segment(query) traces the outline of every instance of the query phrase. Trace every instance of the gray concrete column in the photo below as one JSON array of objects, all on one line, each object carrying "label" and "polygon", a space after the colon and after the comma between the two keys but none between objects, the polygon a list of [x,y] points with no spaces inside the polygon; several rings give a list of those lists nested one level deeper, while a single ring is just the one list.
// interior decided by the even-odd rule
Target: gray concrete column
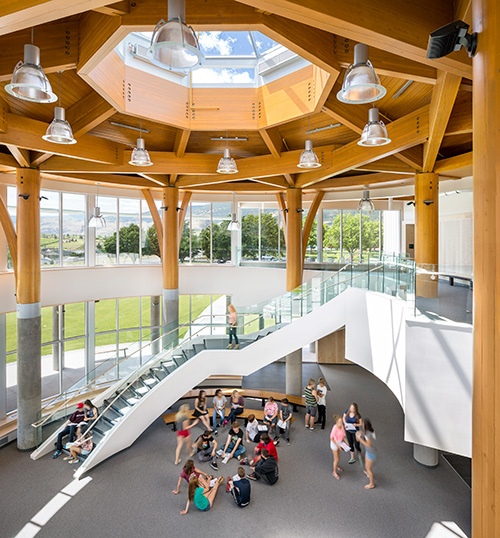
[{"label": "gray concrete column", "polygon": [[41,443],[41,428],[34,428],[31,424],[41,419],[41,395],[42,391],[41,372],[41,307],[39,303],[17,304],[17,386],[18,390],[17,399],[17,445],[19,450],[29,450]]},{"label": "gray concrete column", "polygon": [[161,300],[160,296],[152,296],[150,299],[150,305],[151,333],[150,339],[151,341],[151,349],[152,355],[158,354],[160,350],[160,343],[159,339],[160,335],[161,317]]},{"label": "gray concrete column", "polygon": [[286,356],[286,394],[301,396],[303,391],[302,378],[302,348],[291,353]]},{"label": "gray concrete column", "polygon": [[176,345],[178,338],[178,331],[175,331],[179,323],[179,296],[178,289],[163,289],[162,300],[162,333],[167,336],[163,340],[163,347],[166,348],[170,344]]},{"label": "gray concrete column", "polygon": [[85,303],[85,325],[86,329],[85,350],[86,359],[85,368],[87,383],[90,383],[94,381],[96,376],[95,367],[96,369],[95,360],[95,346],[96,342],[95,333],[95,301],[89,301]]},{"label": "gray concrete column", "polygon": [[433,448],[432,448],[417,444],[413,444],[413,457],[418,463],[427,467],[437,467],[439,462],[439,451]]},{"label": "gray concrete column", "polygon": [[6,314],[0,314],[0,420],[6,419],[7,405],[6,373]]},{"label": "gray concrete column", "polygon": [[314,341],[309,344],[309,351],[312,353],[316,353],[316,342]]},{"label": "gray concrete column", "polygon": [[59,306],[52,306],[52,340],[54,341],[52,345],[52,367],[54,371],[59,371],[60,363],[59,364],[60,354],[60,344],[59,319]]}]

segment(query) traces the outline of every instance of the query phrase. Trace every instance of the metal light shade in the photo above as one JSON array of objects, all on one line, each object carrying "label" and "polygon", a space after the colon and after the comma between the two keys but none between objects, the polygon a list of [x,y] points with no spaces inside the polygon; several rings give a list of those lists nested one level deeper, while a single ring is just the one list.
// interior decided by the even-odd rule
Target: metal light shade
[{"label": "metal light shade", "polygon": [[240,229],[240,225],[238,221],[237,220],[235,212],[234,214],[233,212],[231,220],[228,226],[227,230],[232,231],[236,231]]},{"label": "metal light shade", "polygon": [[369,190],[365,188],[363,192],[363,194],[358,206],[358,210],[364,212],[370,212],[374,210],[374,205],[370,198],[369,194]]},{"label": "metal light shade", "polygon": [[5,86],[5,90],[11,95],[17,98],[33,102],[46,103],[56,102],[57,97],[52,91],[50,83],[45,75],[40,63],[40,49],[32,44],[28,44],[24,46],[24,62],[19,62],[16,66],[10,84]]},{"label": "metal light shade", "polygon": [[379,118],[379,111],[376,107],[369,110],[369,121],[364,128],[360,140],[358,141],[358,145],[363,146],[380,146],[388,144],[392,141],[388,137],[387,129],[384,123]]},{"label": "metal light shade", "polygon": [[192,27],[186,25],[180,16],[169,19],[167,23],[163,19],[159,21],[154,31],[147,53],[148,58],[156,65],[177,72],[187,72],[195,68],[199,67],[204,59],[204,55],[200,49],[197,37]]},{"label": "metal light shade", "polygon": [[297,166],[301,168],[306,168],[306,169],[322,167],[316,154],[313,149],[313,145],[312,140],[307,139],[305,143],[305,148],[300,157],[299,162]]},{"label": "metal light shade", "polygon": [[100,211],[100,207],[96,206],[94,208],[94,212],[93,214],[89,220],[88,226],[90,227],[97,228],[101,228],[106,227],[106,222]]},{"label": "metal light shade", "polygon": [[218,165],[217,172],[223,174],[233,174],[238,172],[237,166],[235,160],[231,157],[229,148],[225,148],[223,157],[219,161]]},{"label": "metal light shade", "polygon": [[133,149],[129,163],[130,164],[136,166],[149,166],[153,165],[148,152],[145,148],[145,140],[142,138],[137,138],[137,146]]},{"label": "metal light shade", "polygon": [[380,80],[368,58],[368,46],[363,44],[357,44],[354,49],[354,64],[350,65],[345,74],[342,89],[338,92],[337,97],[341,102],[359,104],[372,102],[378,100],[386,94],[386,89],[381,85]]},{"label": "metal light shade", "polygon": [[60,144],[74,144],[77,142],[74,138],[70,124],[65,120],[65,109],[61,107],[56,107],[55,109],[54,118],[47,129],[46,133],[42,138],[47,141]]}]

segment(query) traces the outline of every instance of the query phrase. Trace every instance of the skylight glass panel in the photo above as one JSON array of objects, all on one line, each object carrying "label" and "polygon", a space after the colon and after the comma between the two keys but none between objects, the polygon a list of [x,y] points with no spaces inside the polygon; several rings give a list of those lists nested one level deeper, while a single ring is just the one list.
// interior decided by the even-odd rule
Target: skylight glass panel
[{"label": "skylight glass panel", "polygon": [[192,72],[192,80],[193,84],[227,85],[231,84],[235,85],[242,84],[253,84],[255,81],[255,69],[251,68],[201,68]]},{"label": "skylight glass panel", "polygon": [[279,44],[272,39],[261,33],[255,30],[252,34],[256,45],[257,51],[259,55],[265,54],[267,52],[271,49],[279,45]]},{"label": "skylight glass panel", "polygon": [[247,56],[255,57],[255,52],[248,32],[244,31],[207,31],[200,32],[198,38],[201,50],[207,57],[214,56]]}]

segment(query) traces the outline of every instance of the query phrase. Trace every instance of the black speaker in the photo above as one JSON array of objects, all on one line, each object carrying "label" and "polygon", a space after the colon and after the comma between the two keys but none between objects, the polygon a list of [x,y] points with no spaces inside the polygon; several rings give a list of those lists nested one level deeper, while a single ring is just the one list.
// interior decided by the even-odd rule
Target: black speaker
[{"label": "black speaker", "polygon": [[473,57],[476,51],[477,45],[477,33],[468,34],[469,24],[459,20],[445,26],[431,33],[429,37],[427,56],[428,59],[437,59],[445,56],[454,51],[459,51],[463,45],[469,54],[469,57]]}]

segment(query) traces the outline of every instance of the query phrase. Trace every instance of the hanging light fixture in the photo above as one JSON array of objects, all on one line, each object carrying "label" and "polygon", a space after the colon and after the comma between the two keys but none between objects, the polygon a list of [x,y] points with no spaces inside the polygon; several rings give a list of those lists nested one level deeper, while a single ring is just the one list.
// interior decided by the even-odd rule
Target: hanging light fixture
[{"label": "hanging light fixture", "polygon": [[137,146],[133,149],[129,163],[131,165],[144,167],[153,165],[148,152],[145,148],[145,140],[141,137],[142,133],[142,119],[140,119],[140,129],[139,127],[140,136],[137,140]]},{"label": "hanging light fixture", "polygon": [[88,223],[88,227],[93,228],[102,228],[106,227],[106,223],[105,219],[101,214],[100,208],[98,204],[99,183],[96,183],[97,188],[96,201],[93,214],[90,218]]},{"label": "hanging light fixture", "polygon": [[369,111],[369,121],[364,128],[360,140],[358,141],[358,145],[363,146],[380,146],[388,144],[392,141],[388,137],[387,129],[384,123],[379,118],[379,108],[371,108]]},{"label": "hanging light fixture", "polygon": [[188,72],[201,66],[204,59],[204,55],[200,48],[197,37],[192,27],[187,25],[184,21],[185,17],[185,0],[168,0],[168,22],[162,19],[157,23],[152,36],[150,45],[147,51],[147,55],[151,62],[160,67],[164,68],[177,72]]},{"label": "hanging light fixture", "polygon": [[224,150],[223,157],[219,161],[218,165],[217,172],[223,174],[234,174],[238,172],[237,166],[235,160],[231,156],[230,151],[228,145],[228,135],[226,131],[226,147]]},{"label": "hanging light fixture", "polygon": [[310,130],[310,118],[308,115],[308,137],[305,143],[305,148],[302,152],[299,160],[298,167],[308,169],[322,167],[316,154],[313,149],[313,143],[311,139],[309,134]]},{"label": "hanging light fixture", "polygon": [[230,231],[238,231],[240,228],[240,224],[237,219],[236,208],[236,204],[235,193],[233,193],[233,200],[232,211],[233,209],[231,220],[229,224],[227,229]]},{"label": "hanging light fixture", "polygon": [[57,101],[57,97],[53,92],[50,84],[40,64],[40,49],[33,44],[33,27],[31,33],[31,44],[24,44],[24,61],[20,61],[15,67],[10,84],[5,86],[5,90],[11,95],[17,98],[33,102],[44,103],[49,103]]},{"label": "hanging light fixture", "polygon": [[65,109],[61,105],[61,72],[59,72],[59,106],[55,107],[54,112],[54,118],[47,129],[46,134],[42,138],[47,141],[60,144],[74,144],[77,142],[74,138],[70,124],[65,120]]},{"label": "hanging light fixture", "polygon": [[364,44],[359,43],[354,46],[354,63],[348,67],[344,77],[342,88],[337,94],[337,97],[341,102],[359,104],[373,102],[383,97],[386,93],[386,89],[381,85],[380,80],[368,58],[368,46]]},{"label": "hanging light fixture", "polygon": [[358,211],[366,212],[370,212],[374,210],[374,205],[370,198],[369,191],[367,186],[365,186],[364,189],[363,194],[358,206]]}]

